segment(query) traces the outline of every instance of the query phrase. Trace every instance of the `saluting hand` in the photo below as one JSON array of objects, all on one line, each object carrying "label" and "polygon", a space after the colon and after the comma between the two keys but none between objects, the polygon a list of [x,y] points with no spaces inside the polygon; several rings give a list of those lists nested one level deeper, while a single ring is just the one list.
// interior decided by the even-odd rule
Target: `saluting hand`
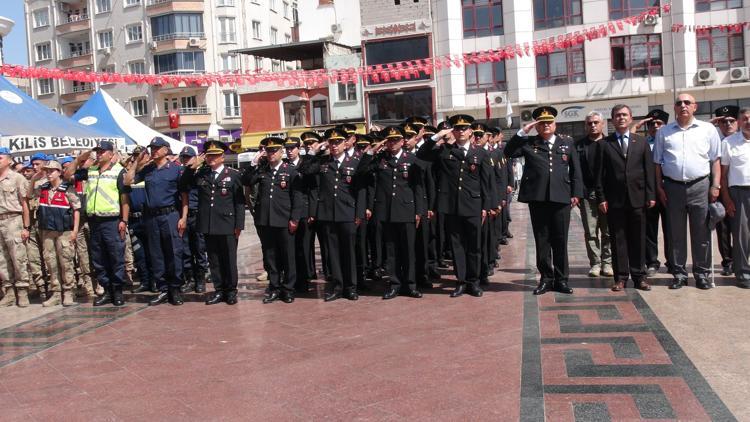
[{"label": "saluting hand", "polygon": [[532,121],[524,126],[523,128],[523,132],[527,134],[531,131],[531,130],[537,123],[536,121]]}]

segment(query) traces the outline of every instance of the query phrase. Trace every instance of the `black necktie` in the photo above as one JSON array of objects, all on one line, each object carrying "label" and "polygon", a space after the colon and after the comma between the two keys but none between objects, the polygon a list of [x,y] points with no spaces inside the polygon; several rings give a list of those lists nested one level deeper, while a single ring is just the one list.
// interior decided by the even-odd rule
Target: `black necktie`
[{"label": "black necktie", "polygon": [[621,148],[623,155],[627,155],[628,145],[627,140],[627,136],[623,135],[619,135],[619,140]]}]

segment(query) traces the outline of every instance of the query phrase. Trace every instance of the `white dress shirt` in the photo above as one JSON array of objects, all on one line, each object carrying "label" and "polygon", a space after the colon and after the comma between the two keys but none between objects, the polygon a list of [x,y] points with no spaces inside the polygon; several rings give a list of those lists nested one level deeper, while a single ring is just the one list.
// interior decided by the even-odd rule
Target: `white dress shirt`
[{"label": "white dress shirt", "polygon": [[687,182],[707,176],[711,169],[710,163],[721,157],[721,142],[715,127],[709,123],[694,119],[687,128],[681,128],[677,122],[673,122],[660,128],[656,135],[653,150],[653,160],[655,164],[661,164],[663,175],[668,178],[679,181]]},{"label": "white dress shirt", "polygon": [[742,131],[738,132],[725,138],[722,142],[721,165],[728,166],[728,173],[727,180],[729,187],[736,186],[743,186],[750,187],[750,139],[746,139]]}]

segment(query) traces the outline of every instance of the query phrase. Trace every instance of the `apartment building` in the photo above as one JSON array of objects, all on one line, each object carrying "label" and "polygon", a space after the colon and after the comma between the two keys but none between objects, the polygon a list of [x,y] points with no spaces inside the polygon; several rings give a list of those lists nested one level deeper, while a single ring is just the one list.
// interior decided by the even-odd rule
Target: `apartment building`
[{"label": "apartment building", "polygon": [[[293,68],[294,64],[258,57],[237,55],[233,50],[263,45],[291,42],[295,31],[296,2],[292,0],[25,0],[29,59],[30,65],[53,68],[129,74],[192,74],[254,70],[280,71]],[[234,86],[217,86],[184,87],[114,84],[92,84],[69,81],[37,80],[31,86],[34,97],[51,108],[70,116],[99,88],[105,90],[143,123],[161,132],[197,146],[208,137],[220,137],[227,142],[239,138],[241,131],[241,117],[239,97]],[[173,111],[179,112],[179,126],[171,128],[168,114]]]}]

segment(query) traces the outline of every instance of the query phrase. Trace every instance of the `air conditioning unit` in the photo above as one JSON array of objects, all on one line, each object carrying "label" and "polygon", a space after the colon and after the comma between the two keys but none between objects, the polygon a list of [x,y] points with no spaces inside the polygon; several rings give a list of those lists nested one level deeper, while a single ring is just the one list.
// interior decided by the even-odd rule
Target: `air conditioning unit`
[{"label": "air conditioning unit", "polygon": [[750,69],[747,67],[734,67],[730,69],[730,82],[742,82],[750,80]]},{"label": "air conditioning unit", "polygon": [[194,47],[198,47],[200,44],[200,39],[198,38],[189,38],[189,46]]},{"label": "air conditioning unit", "polygon": [[156,41],[153,41],[149,43],[149,47],[151,50],[155,50],[157,48],[158,44]]},{"label": "air conditioning unit", "polygon": [[507,103],[507,98],[506,93],[502,92],[498,92],[500,93],[493,93],[488,95],[488,96],[491,100],[493,105],[499,105]]},{"label": "air conditioning unit", "polygon": [[520,114],[520,117],[521,121],[526,122],[530,122],[534,120],[532,116],[532,114],[533,110],[528,109],[526,110],[522,110]]},{"label": "air conditioning unit", "polygon": [[698,70],[696,77],[697,77],[698,82],[705,83],[712,82],[716,80],[717,76],[715,68],[703,68]]},{"label": "air conditioning unit", "polygon": [[340,24],[332,24],[331,27],[331,32],[334,33],[338,33],[342,32],[342,28]]},{"label": "air conditioning unit", "polygon": [[659,16],[657,15],[652,15],[648,14],[650,15],[646,15],[644,19],[643,24],[647,26],[654,26],[658,24],[659,20]]},{"label": "air conditioning unit", "polygon": [[102,49],[102,53],[106,56],[110,56],[112,52],[112,49],[109,47]]}]

